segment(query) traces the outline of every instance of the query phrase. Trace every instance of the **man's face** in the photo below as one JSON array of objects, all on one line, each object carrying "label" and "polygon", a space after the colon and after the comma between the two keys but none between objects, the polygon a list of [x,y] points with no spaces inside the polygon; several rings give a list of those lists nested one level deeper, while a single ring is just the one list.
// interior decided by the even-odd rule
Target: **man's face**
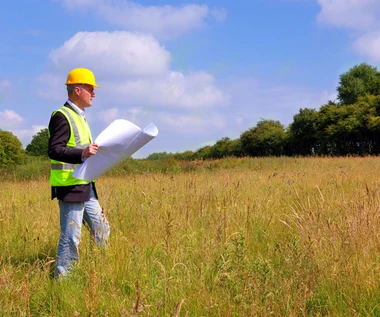
[{"label": "man's face", "polygon": [[77,106],[83,110],[84,108],[91,107],[92,105],[92,100],[95,96],[94,88],[92,85],[84,84],[83,85],[79,85],[75,87],[75,91],[77,96]]}]

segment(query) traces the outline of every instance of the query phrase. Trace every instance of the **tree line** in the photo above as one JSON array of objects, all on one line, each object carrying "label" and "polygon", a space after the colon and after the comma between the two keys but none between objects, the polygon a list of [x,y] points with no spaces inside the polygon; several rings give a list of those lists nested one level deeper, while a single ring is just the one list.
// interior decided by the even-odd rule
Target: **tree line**
[{"label": "tree line", "polygon": [[[160,152],[149,155],[146,159],[155,160],[169,158],[192,160],[199,159],[215,159],[230,156],[238,157],[249,156],[257,157],[274,156],[301,156],[324,155],[336,156],[353,155],[380,155],[380,74],[376,67],[363,63],[353,67],[340,76],[337,92],[337,100],[329,101],[318,109],[302,108],[293,117],[293,122],[286,127],[278,121],[274,120],[261,119],[255,126],[244,132],[236,140],[225,137],[219,140],[213,145],[203,147],[195,151],[187,151],[180,153],[174,153]],[[44,129],[33,136],[31,143],[24,150],[19,139],[10,132],[0,130],[0,167],[5,167],[16,164],[23,164],[26,155],[47,156],[48,130]]]},{"label": "tree line", "polygon": [[244,132],[236,140],[225,137],[219,140],[213,145],[203,147],[195,151],[186,151],[182,153],[168,153],[164,152],[151,154],[148,158],[153,160],[168,157],[173,157],[177,159],[214,159],[229,156],[241,157],[246,156],[260,157],[271,156],[303,156],[322,155],[334,156],[357,155],[380,155],[380,74],[375,67],[363,63],[353,67],[347,72],[341,75],[337,89],[337,100],[328,102],[320,106],[319,110],[308,108],[301,108],[298,113],[294,115],[292,123],[286,127],[278,121],[262,119],[255,126]]}]

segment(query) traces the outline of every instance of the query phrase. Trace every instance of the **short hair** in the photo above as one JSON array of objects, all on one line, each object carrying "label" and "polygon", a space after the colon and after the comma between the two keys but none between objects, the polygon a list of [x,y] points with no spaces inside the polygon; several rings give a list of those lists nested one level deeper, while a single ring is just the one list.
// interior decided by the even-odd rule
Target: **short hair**
[{"label": "short hair", "polygon": [[70,84],[66,85],[67,87],[67,91],[68,95],[71,95],[72,94],[74,90],[77,85],[75,84]]}]

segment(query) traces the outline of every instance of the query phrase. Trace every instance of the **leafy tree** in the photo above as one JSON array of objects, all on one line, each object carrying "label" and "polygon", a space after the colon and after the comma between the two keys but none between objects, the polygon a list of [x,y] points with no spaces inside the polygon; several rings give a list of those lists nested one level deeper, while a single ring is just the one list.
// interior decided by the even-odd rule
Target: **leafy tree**
[{"label": "leafy tree", "polygon": [[231,141],[230,138],[226,137],[224,137],[216,142],[212,147],[211,145],[211,157],[215,159],[220,158],[222,158],[228,156],[229,152],[228,154],[229,145]]},{"label": "leafy tree", "polygon": [[286,137],[284,126],[278,121],[270,120],[262,120],[257,123],[256,127],[242,133],[240,138],[242,149],[246,155],[253,156],[279,156],[284,154],[284,148]]},{"label": "leafy tree", "polygon": [[195,158],[202,159],[216,159],[225,157],[229,156],[233,156],[238,157],[243,156],[243,151],[242,151],[240,139],[231,140],[230,138],[224,137],[216,142],[213,146],[207,146],[200,149],[195,153]]},{"label": "leafy tree", "polygon": [[48,142],[49,138],[48,133],[48,129],[46,128],[41,130],[37,133],[37,134],[33,136],[31,143],[27,145],[26,149],[26,153],[29,155],[38,156],[47,156],[48,146]]},{"label": "leafy tree", "polygon": [[11,132],[0,130],[0,167],[8,167],[10,166],[24,163],[25,159],[25,152],[19,139],[14,135]]},{"label": "leafy tree", "polygon": [[337,145],[336,140],[331,132],[328,133],[329,129],[337,123],[340,119],[345,111],[345,107],[343,107],[334,103],[329,103],[322,106],[318,113],[318,119],[316,125],[316,130],[315,135],[317,140],[315,150],[316,154],[323,155],[336,155],[337,151],[336,147]]},{"label": "leafy tree", "polygon": [[380,94],[380,75],[376,68],[364,63],[353,67],[347,72],[341,75],[339,85],[337,89],[338,93],[338,98],[341,102],[341,104],[345,105],[352,104],[356,102],[360,96],[364,96],[365,94],[378,95]]},{"label": "leafy tree", "polygon": [[304,108],[306,109],[300,109],[299,113],[293,117],[293,122],[289,125],[288,132],[288,143],[287,150],[288,154],[294,155],[310,155],[314,154],[317,142],[316,134],[317,130],[318,120],[318,112],[313,109]]},{"label": "leafy tree", "polygon": [[380,96],[366,95],[359,98],[354,104],[341,106],[332,103],[322,106],[318,114],[315,134],[316,138],[316,145],[315,150],[316,154],[329,155],[346,155],[351,154],[358,155],[375,154],[379,153],[380,128],[379,124],[380,102]]},{"label": "leafy tree", "polygon": [[335,106],[325,106],[322,110],[320,129],[320,135],[323,134],[323,138],[328,146],[328,154],[337,155],[358,154],[360,143],[359,137],[358,135],[361,128],[361,123],[357,115],[357,103],[343,107]]},{"label": "leafy tree", "polygon": [[153,153],[146,157],[148,158],[145,159],[150,160],[160,160],[173,157],[173,154],[169,153],[168,154],[165,150],[165,152],[159,152]]},{"label": "leafy tree", "polygon": [[241,145],[241,141],[239,137],[238,139],[230,140],[230,142],[228,144],[228,154],[229,156],[240,157],[244,156],[244,153]]},{"label": "leafy tree", "polygon": [[208,145],[197,150],[196,154],[196,158],[199,159],[208,159],[212,158],[212,146]]},{"label": "leafy tree", "polygon": [[378,114],[380,109],[380,96],[367,95],[363,97],[359,97],[359,100],[354,104],[334,109],[337,114],[337,118],[335,123],[330,125],[325,129],[327,138],[330,140],[330,143],[335,144],[335,155],[342,155],[353,154],[358,155],[379,154],[380,148],[380,122],[380,118]]},{"label": "leafy tree", "polygon": [[191,150],[187,150],[187,151],[180,153],[176,153],[172,156],[176,159],[179,160],[186,160],[190,161],[194,159],[196,154],[192,151]]}]

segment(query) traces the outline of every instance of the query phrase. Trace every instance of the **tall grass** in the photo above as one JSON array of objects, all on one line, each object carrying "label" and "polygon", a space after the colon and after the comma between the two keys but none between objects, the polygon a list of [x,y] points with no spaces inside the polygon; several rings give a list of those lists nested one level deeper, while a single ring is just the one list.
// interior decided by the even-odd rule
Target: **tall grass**
[{"label": "tall grass", "polygon": [[57,201],[51,201],[48,180],[44,178],[31,181],[2,180],[0,191],[0,312],[6,316],[322,316],[380,316],[380,238],[379,191],[380,158],[362,158],[301,158],[229,159],[206,162],[174,162],[159,172],[149,168],[135,172],[128,170],[128,161],[118,166],[119,174],[114,170],[99,179],[97,185],[101,202],[112,228],[108,250],[91,252],[88,232],[84,230],[80,252],[81,261],[69,280],[56,282],[52,277],[59,230],[59,219]]}]

